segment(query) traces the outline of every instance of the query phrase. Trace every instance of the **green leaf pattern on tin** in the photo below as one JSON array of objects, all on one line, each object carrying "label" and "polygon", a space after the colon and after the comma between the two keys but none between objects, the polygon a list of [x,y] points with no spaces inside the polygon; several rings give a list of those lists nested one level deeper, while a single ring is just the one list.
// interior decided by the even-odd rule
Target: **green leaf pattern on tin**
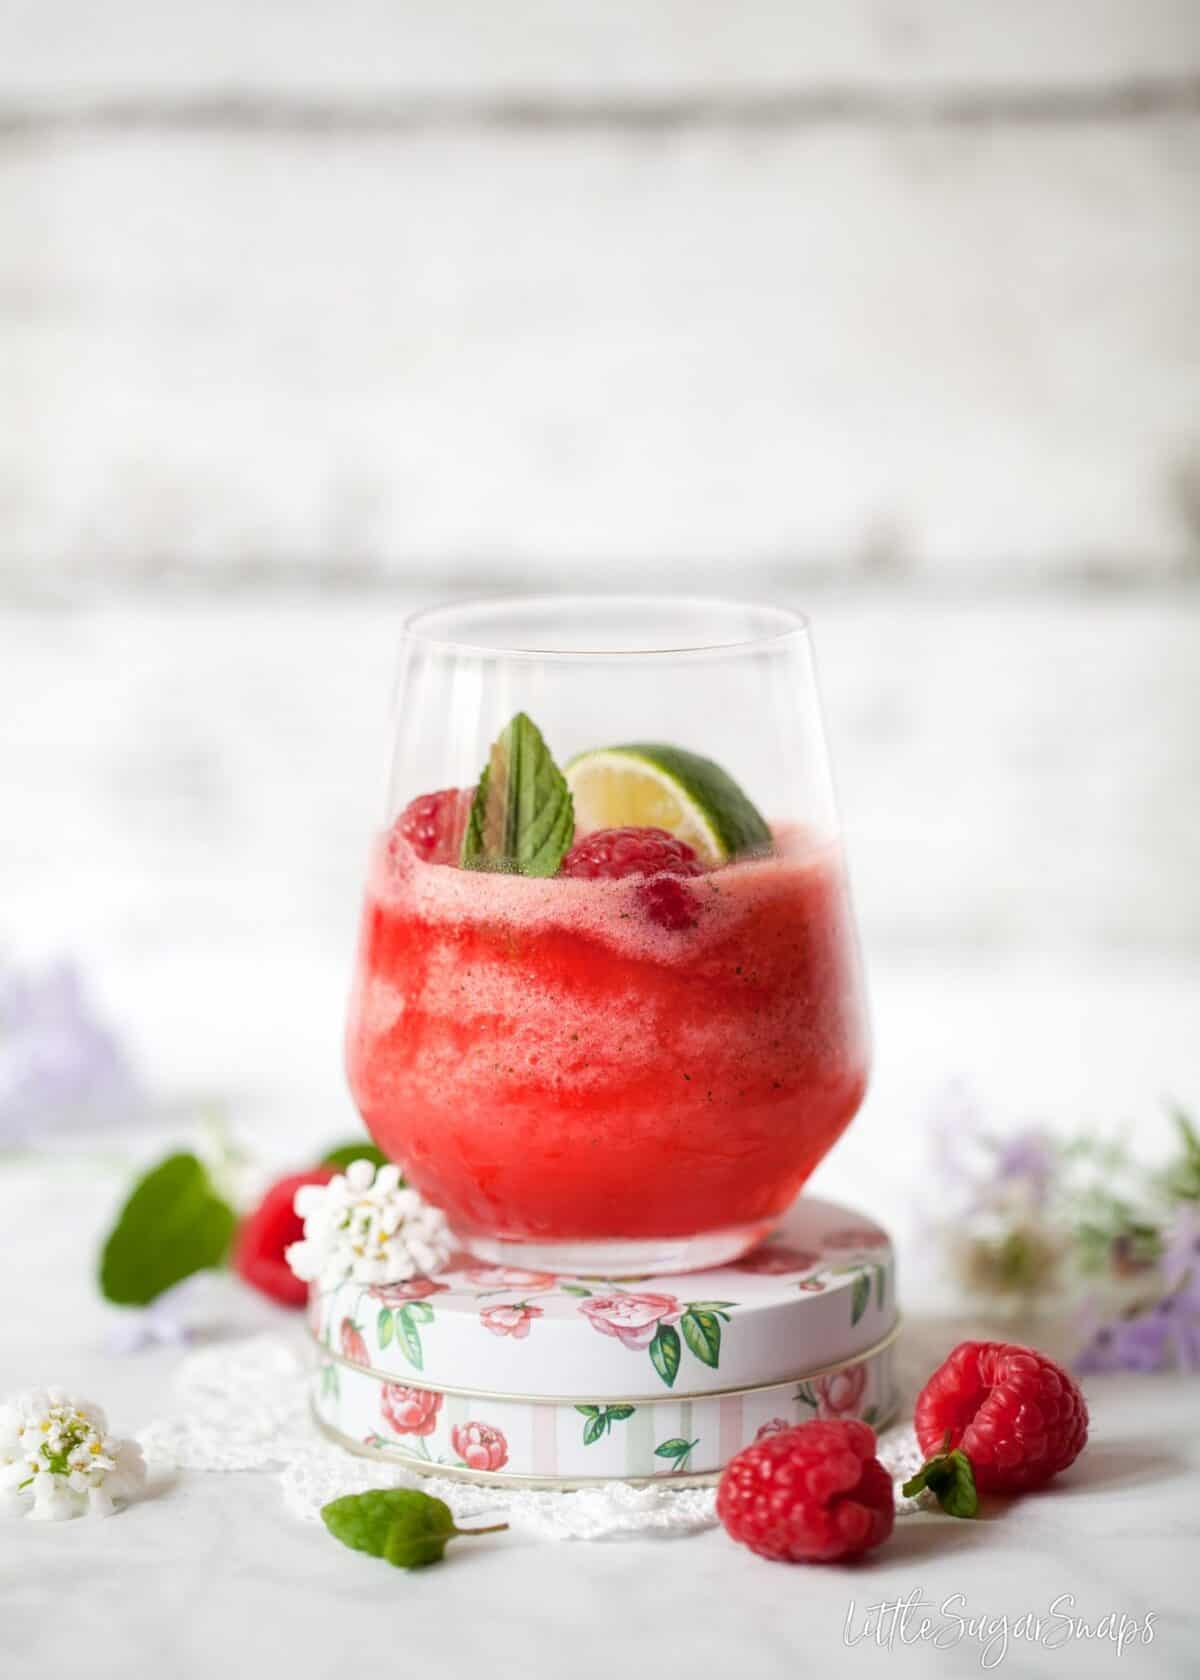
[{"label": "green leaf pattern on tin", "polygon": [[654,1449],[654,1457],[671,1460],[671,1473],[681,1472],[686,1469],[692,1450],[699,1444],[699,1438],[688,1440],[681,1437],[675,1437],[663,1442]]},{"label": "green leaf pattern on tin", "polygon": [[377,1330],[380,1348],[385,1349],[393,1339],[409,1364],[418,1370],[423,1370],[424,1356],[419,1326],[434,1321],[434,1311],[425,1300],[411,1300],[394,1309],[382,1309],[378,1317]]},{"label": "green leaf pattern on tin", "polygon": [[[828,1268],[828,1276],[851,1278],[850,1299],[850,1323],[852,1327],[858,1324],[869,1306],[873,1288],[876,1308],[883,1312],[888,1294],[888,1269],[886,1264],[874,1261],[865,1256],[858,1256],[838,1265]],[[799,1287],[806,1288],[806,1280]]]},{"label": "green leaf pattern on tin", "polygon": [[584,1447],[596,1443],[611,1431],[613,1423],[623,1421],[634,1415],[636,1407],[626,1404],[619,1404],[611,1406],[583,1405],[576,1405],[575,1410],[585,1418],[582,1438]]},{"label": "green leaf pattern on tin", "polygon": [[680,1321],[684,1340],[689,1348],[702,1363],[714,1369],[719,1366],[721,1342],[721,1321],[730,1319],[728,1313],[721,1311],[716,1303],[696,1303],[689,1306]]},{"label": "green leaf pattern on tin", "polygon": [[851,1293],[851,1304],[850,1321],[852,1326],[857,1324],[862,1317],[868,1305],[870,1294],[870,1279],[866,1271],[860,1271],[854,1278]]},{"label": "green leaf pattern on tin", "polygon": [[[529,1293],[567,1297],[598,1332],[615,1338],[632,1351],[645,1351],[660,1382],[673,1389],[682,1366],[684,1350],[710,1370],[719,1370],[724,1327],[732,1324],[730,1309],[740,1304],[729,1300],[680,1301],[673,1296],[625,1287],[638,1279],[604,1283],[592,1289],[580,1282],[527,1275],[528,1282],[554,1285],[550,1290],[535,1288]],[[889,1266],[860,1251],[799,1280],[794,1287],[826,1290],[836,1278],[847,1280],[850,1326],[856,1326],[872,1304],[883,1313],[890,1293]],[[420,1297],[379,1308],[374,1325],[380,1353],[394,1345],[411,1368],[423,1372],[425,1360],[421,1329],[435,1320],[434,1308]],[[534,1319],[543,1316],[543,1308],[525,1301],[482,1309],[481,1324],[497,1332],[523,1339]],[[631,1415],[635,1407],[576,1407],[585,1418],[584,1445],[594,1444],[611,1430],[612,1423]],[[822,1405],[811,1383],[801,1383],[795,1393],[796,1401],[818,1413]],[[379,1287],[368,1292],[384,1299],[392,1291]],[[427,1289],[447,1286],[425,1283]]]},{"label": "green leaf pattern on tin", "polygon": [[723,1323],[730,1320],[728,1309],[738,1304],[730,1301],[701,1301],[682,1303],[672,1295],[633,1291],[610,1286],[607,1292],[592,1295],[579,1303],[579,1310],[599,1333],[614,1337],[630,1350],[647,1350],[655,1372],[667,1387],[673,1387],[680,1368],[683,1344],[703,1364],[715,1370],[719,1365]]},{"label": "green leaf pattern on tin", "polygon": [[673,1386],[678,1372],[681,1356],[681,1347],[678,1333],[671,1324],[661,1323],[652,1340],[649,1347],[651,1362],[662,1381],[669,1387]]}]

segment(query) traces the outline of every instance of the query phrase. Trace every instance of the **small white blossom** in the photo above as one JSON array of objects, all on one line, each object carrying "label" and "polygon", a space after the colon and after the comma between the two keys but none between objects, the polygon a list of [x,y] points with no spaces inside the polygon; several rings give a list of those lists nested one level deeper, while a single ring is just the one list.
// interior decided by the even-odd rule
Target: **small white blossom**
[{"label": "small white blossom", "polygon": [[28,1516],[34,1520],[60,1520],[84,1513],[105,1517],[114,1510],[113,1499],[134,1497],[144,1484],[145,1471],[140,1448],[133,1442],[111,1437],[102,1410],[89,1402],[72,1399],[58,1389],[28,1391],[0,1403],[0,1492],[32,1501]]},{"label": "small white blossom", "polygon": [[317,1283],[322,1290],[331,1290],[347,1278],[366,1283],[392,1283],[435,1272],[448,1260],[452,1246],[444,1216],[413,1190],[400,1184],[400,1168],[388,1163],[377,1170],[366,1159],[358,1159],[325,1185],[303,1185],[296,1193],[294,1208],[304,1223],[304,1238],[287,1249],[286,1258],[293,1272],[304,1281]]}]

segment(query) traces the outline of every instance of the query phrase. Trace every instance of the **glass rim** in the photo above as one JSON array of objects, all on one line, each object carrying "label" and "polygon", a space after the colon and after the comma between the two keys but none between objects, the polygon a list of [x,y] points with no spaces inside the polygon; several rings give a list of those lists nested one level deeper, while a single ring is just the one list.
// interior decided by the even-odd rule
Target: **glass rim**
[{"label": "glass rim", "polygon": [[[718,596],[627,593],[543,593],[484,596],[437,603],[408,613],[402,621],[403,637],[441,651],[478,658],[558,661],[627,660],[747,653],[798,637],[808,640],[811,625],[806,613],[774,603]],[[542,610],[548,608],[585,614],[596,609],[668,610],[685,616],[689,609],[720,613],[759,613],[776,621],[771,628],[758,635],[736,637],[728,641],[696,640],[651,647],[534,647],[481,642],[465,635],[439,634],[443,620],[451,624],[458,615],[511,609]]]}]

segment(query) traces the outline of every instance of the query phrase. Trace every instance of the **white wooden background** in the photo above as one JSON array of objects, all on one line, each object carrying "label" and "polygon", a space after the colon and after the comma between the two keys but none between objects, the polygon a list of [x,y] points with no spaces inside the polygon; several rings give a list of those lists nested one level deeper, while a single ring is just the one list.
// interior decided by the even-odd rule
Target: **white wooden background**
[{"label": "white wooden background", "polygon": [[14,952],[81,951],[163,1088],[231,1092],[247,1121],[323,1133],[345,1127],[337,1045],[363,843],[382,790],[384,710],[398,618],[409,603],[467,589],[656,581],[797,602],[814,616],[875,994],[880,1074],[865,1120],[829,1170],[860,1185],[911,1147],[913,1109],[950,1073],[971,1073],[1004,1106],[1059,1118],[1148,1118],[1163,1093],[1200,1101],[1200,14],[1192,0],[815,0],[803,6],[701,0],[287,3],[3,0],[0,34],[0,938]]}]

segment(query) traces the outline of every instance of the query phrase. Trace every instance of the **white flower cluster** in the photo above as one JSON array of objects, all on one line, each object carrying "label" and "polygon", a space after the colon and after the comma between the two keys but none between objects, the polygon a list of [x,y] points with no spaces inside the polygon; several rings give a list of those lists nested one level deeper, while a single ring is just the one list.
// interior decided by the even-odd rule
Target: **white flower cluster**
[{"label": "white flower cluster", "polygon": [[91,1403],[70,1398],[57,1389],[28,1391],[0,1403],[0,1491],[33,1500],[28,1516],[37,1520],[60,1520],[85,1513],[106,1517],[114,1511],[113,1498],[132,1498],[144,1485],[145,1470],[140,1447],[134,1442],[110,1437],[103,1411]]},{"label": "white flower cluster", "polygon": [[370,1162],[362,1159],[350,1162],[345,1174],[338,1174],[326,1185],[304,1185],[296,1192],[294,1208],[304,1222],[304,1239],[288,1247],[285,1257],[294,1273],[303,1280],[317,1283],[322,1290],[331,1290],[347,1278],[373,1284],[399,1282],[416,1275],[429,1275],[444,1265],[453,1249],[444,1216],[415,1191],[400,1184],[400,1170],[390,1163],[376,1170]]}]

